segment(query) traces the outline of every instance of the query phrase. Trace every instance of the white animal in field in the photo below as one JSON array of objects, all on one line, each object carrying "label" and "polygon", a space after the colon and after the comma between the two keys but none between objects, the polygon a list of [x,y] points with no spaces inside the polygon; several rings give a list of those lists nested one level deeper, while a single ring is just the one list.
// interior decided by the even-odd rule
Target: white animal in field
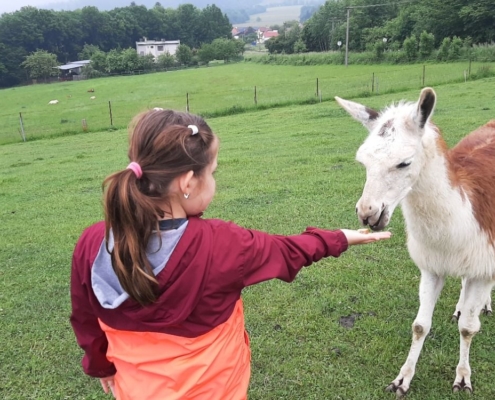
[{"label": "white animal in field", "polygon": [[60,102],[57,100],[52,100],[47,104],[51,105],[53,104],[57,104]]},{"label": "white animal in field", "polygon": [[472,339],[480,329],[480,312],[491,314],[491,291],[495,283],[495,119],[475,130],[449,150],[438,127],[430,121],[436,102],[436,95],[433,89],[425,87],[416,103],[401,102],[378,112],[363,105],[335,97],[339,104],[354,118],[363,124],[369,131],[369,135],[357,152],[356,159],[366,167],[367,178],[362,195],[357,204],[356,210],[360,222],[374,230],[380,230],[387,226],[397,205],[401,204],[406,224],[408,251],[421,272],[419,291],[420,307],[412,326],[412,344],[406,361],[398,375],[387,388],[401,398],[408,391],[424,341],[431,328],[433,311],[447,276],[462,277],[462,288],[454,315],[460,334],[460,355],[453,387],[454,392],[462,390],[472,393],[471,372],[469,361],[469,351]]},{"label": "white animal in field", "polygon": [[158,111],[162,111],[165,109],[158,107],[156,107],[152,110]]},{"label": "white animal in field", "polygon": [[90,99],[92,100],[96,99],[96,96],[91,96]]}]

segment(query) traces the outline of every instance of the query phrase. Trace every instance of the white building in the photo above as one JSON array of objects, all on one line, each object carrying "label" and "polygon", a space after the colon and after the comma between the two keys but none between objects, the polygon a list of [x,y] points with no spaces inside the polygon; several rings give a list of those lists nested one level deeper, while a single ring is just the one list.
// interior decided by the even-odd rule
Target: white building
[{"label": "white building", "polygon": [[136,50],[139,56],[144,56],[150,54],[154,56],[155,60],[159,56],[168,52],[171,55],[175,55],[177,49],[180,44],[180,40],[172,40],[168,41],[164,39],[160,40],[149,40],[145,37],[143,41],[136,42]]}]

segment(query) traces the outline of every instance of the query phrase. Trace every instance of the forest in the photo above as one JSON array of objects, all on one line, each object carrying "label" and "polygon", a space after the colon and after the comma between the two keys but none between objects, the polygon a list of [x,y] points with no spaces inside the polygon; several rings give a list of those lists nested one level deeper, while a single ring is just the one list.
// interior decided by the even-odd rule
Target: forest
[{"label": "forest", "polygon": [[[0,18],[0,87],[13,86],[31,78],[23,67],[34,52],[43,51],[43,57],[52,57],[54,63],[65,63],[78,59],[84,49],[102,52],[122,52],[135,47],[135,42],[145,37],[153,39],[180,40],[184,50],[190,49],[201,57],[196,58],[207,62],[220,47],[230,47],[229,53],[242,53],[241,49],[221,40],[231,40],[232,22],[224,9],[214,4],[200,8],[192,4],[180,4],[176,8],[164,7],[158,2],[151,8],[133,3],[104,12],[93,6],[88,6],[72,11],[59,11],[27,7],[15,12],[2,14]],[[274,29],[280,29],[280,36],[267,42],[266,46],[271,53],[323,52],[342,49],[346,36],[347,12],[349,8],[349,49],[354,52],[375,51],[378,56],[387,50],[394,51],[406,49],[409,55],[400,59],[406,62],[414,59],[417,52],[427,55],[434,49],[447,48],[452,41],[458,47],[495,42],[495,2],[491,0],[406,0],[378,2],[374,0],[329,0],[319,8],[312,1],[302,8],[300,21],[293,21]],[[260,1],[244,1],[244,7],[260,7]],[[220,5],[225,6],[230,2],[222,1]],[[209,46],[216,40],[214,47]]]}]

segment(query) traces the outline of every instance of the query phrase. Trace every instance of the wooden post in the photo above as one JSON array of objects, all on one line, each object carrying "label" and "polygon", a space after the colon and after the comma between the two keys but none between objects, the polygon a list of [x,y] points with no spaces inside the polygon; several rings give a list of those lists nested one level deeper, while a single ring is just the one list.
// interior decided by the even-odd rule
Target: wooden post
[{"label": "wooden post", "polygon": [[113,125],[113,118],[111,105],[111,101],[109,101],[109,107],[110,121],[112,127]]},{"label": "wooden post", "polygon": [[257,104],[257,88],[255,85],[254,90],[254,102],[256,106]]},{"label": "wooden post", "polygon": [[23,125],[22,113],[20,112],[19,114],[20,118],[20,122],[21,136],[24,142],[26,141],[25,133]]},{"label": "wooden post", "polygon": [[186,112],[190,113],[189,112],[189,95],[187,92],[186,97]]},{"label": "wooden post", "polygon": [[88,128],[86,119],[82,119],[82,127],[83,131],[85,131],[86,132]]},{"label": "wooden post", "polygon": [[320,79],[316,78],[316,96],[320,95],[319,94],[319,80]]},{"label": "wooden post", "polygon": [[423,65],[423,69],[422,80],[422,87],[426,86],[425,85],[425,65]]},{"label": "wooden post", "polygon": [[471,71],[471,63],[472,61],[470,56],[469,60],[468,75],[468,77],[470,77]]},{"label": "wooden post", "polygon": [[374,71],[372,74],[372,88],[371,92],[374,93],[374,86],[375,82],[374,75]]}]

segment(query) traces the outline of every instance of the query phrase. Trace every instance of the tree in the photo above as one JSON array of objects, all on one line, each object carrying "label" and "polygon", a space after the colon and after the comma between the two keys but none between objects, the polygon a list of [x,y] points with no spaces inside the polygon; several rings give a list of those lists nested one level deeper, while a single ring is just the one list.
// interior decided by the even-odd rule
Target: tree
[{"label": "tree", "polygon": [[302,39],[298,39],[294,44],[294,53],[301,53],[306,52],[306,48],[305,44]]},{"label": "tree", "polygon": [[28,72],[30,77],[33,79],[37,79],[42,78],[46,79],[52,76],[57,76],[60,71],[56,68],[58,64],[56,55],[48,52],[44,50],[38,50],[25,57],[25,61],[21,63],[21,66],[25,68]]},{"label": "tree", "polygon": [[83,48],[78,54],[78,58],[81,60],[90,60],[93,56],[93,55],[101,51],[99,47],[100,46],[94,45],[84,44]]},{"label": "tree", "polygon": [[403,45],[404,53],[405,51],[408,61],[412,61],[416,59],[417,55],[418,44],[415,35],[411,35],[410,37],[405,39]]},{"label": "tree", "polygon": [[91,66],[94,70],[100,72],[98,73],[103,73],[107,71],[107,54],[100,50],[96,50],[92,55],[90,59],[91,61]]},{"label": "tree", "polygon": [[422,59],[426,59],[430,56],[434,49],[434,44],[435,40],[434,35],[425,31],[423,31],[420,36],[419,47],[419,54]]},{"label": "tree", "polygon": [[165,69],[174,67],[176,65],[176,61],[175,57],[168,52],[165,53],[160,55],[157,59],[157,63],[160,68],[165,68]]},{"label": "tree", "polygon": [[182,44],[177,47],[176,53],[175,55],[178,62],[182,65],[187,65],[191,64],[193,56],[192,52],[190,47],[184,44]]},{"label": "tree", "polygon": [[460,58],[463,45],[463,40],[458,37],[454,36],[452,39],[449,50],[448,54],[448,58],[451,60],[456,60]]},{"label": "tree", "polygon": [[203,9],[198,19],[199,26],[197,40],[202,43],[209,43],[218,38],[223,38],[228,39],[232,38],[231,32],[232,28],[231,24],[227,16],[215,5],[209,5]]},{"label": "tree", "polygon": [[446,61],[448,59],[449,55],[449,51],[451,43],[451,39],[449,37],[445,37],[442,41],[438,54],[438,59],[442,61]]}]

